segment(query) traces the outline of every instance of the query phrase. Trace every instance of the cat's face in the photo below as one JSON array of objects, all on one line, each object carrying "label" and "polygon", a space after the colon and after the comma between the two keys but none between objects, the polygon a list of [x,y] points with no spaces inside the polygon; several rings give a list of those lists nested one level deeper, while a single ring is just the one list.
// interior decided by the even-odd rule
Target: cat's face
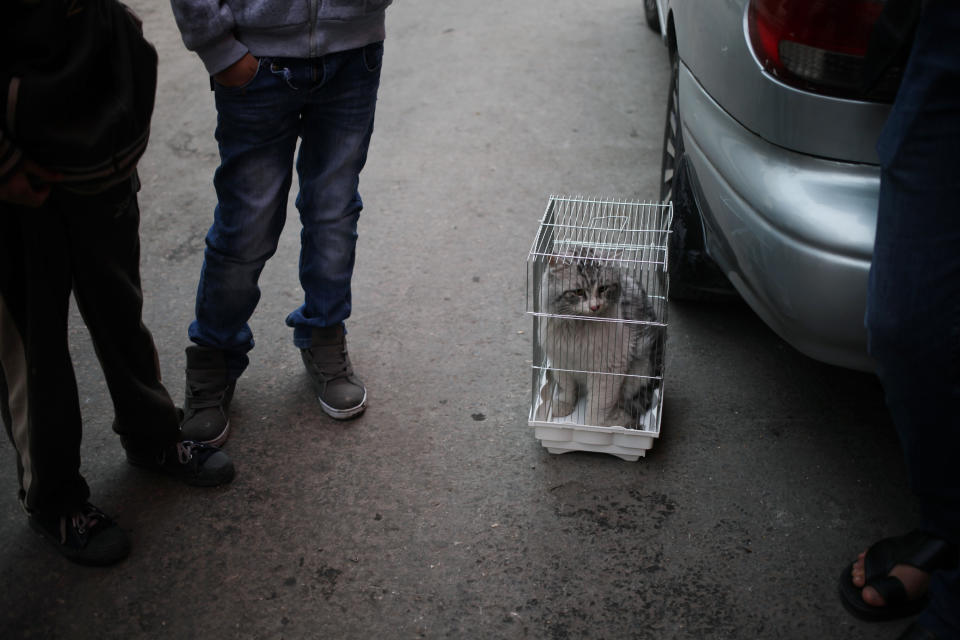
[{"label": "cat's face", "polygon": [[547,288],[546,294],[550,312],[560,314],[593,317],[601,317],[607,314],[620,298],[620,286],[616,271],[593,263],[574,260],[564,260],[550,265],[547,272],[544,284]]}]

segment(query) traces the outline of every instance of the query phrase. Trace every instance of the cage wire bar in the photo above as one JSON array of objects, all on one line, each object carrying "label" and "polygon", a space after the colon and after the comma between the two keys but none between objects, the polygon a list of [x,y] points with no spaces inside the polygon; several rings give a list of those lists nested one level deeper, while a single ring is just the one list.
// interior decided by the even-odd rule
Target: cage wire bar
[{"label": "cage wire bar", "polygon": [[642,456],[659,434],[664,389],[663,378],[667,322],[668,250],[672,205],[619,199],[571,197],[551,195],[527,259],[526,312],[533,317],[533,349],[529,422],[546,448],[553,454],[576,450],[607,452],[632,461]]}]

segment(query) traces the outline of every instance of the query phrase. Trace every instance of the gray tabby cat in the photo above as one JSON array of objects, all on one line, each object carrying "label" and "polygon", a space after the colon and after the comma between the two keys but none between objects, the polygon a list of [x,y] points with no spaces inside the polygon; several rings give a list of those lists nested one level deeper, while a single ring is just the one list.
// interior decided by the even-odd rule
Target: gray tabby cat
[{"label": "gray tabby cat", "polygon": [[587,248],[551,257],[542,277],[540,294],[541,310],[552,315],[541,319],[540,344],[549,362],[546,384],[541,391],[541,403],[536,419],[545,420],[551,405],[553,419],[571,415],[581,397],[585,395],[585,414],[574,417],[580,423],[595,426],[617,425],[638,429],[640,419],[651,407],[662,373],[664,330],[662,326],[623,321],[657,322],[656,312],[644,288],[623,269],[617,267],[617,259],[605,254],[600,256]]}]

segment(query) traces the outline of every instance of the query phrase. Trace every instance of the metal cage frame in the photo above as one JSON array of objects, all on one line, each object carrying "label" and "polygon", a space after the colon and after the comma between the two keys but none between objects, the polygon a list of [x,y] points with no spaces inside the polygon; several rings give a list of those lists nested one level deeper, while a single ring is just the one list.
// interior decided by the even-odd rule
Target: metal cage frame
[{"label": "metal cage frame", "polygon": [[[652,446],[652,439],[659,436],[664,392],[663,377],[666,362],[660,362],[656,399],[644,422],[628,426],[608,426],[570,419],[537,416],[548,370],[579,374],[604,375],[605,371],[556,368],[548,361],[540,342],[547,322],[581,321],[649,324],[662,328],[662,347],[666,343],[669,246],[668,241],[673,212],[672,203],[665,204],[606,198],[589,198],[551,195],[527,257],[526,290],[526,312],[533,320],[533,349],[529,425],[537,429],[537,436],[551,452],[560,453],[571,450],[605,451],[626,459],[635,459]],[[591,262],[629,272],[639,277],[647,296],[656,308],[656,321],[615,318],[589,318],[548,312],[542,305],[542,283],[544,271],[551,260],[569,260],[572,254],[589,254]],[[631,374],[611,373],[609,375],[625,376]]]}]

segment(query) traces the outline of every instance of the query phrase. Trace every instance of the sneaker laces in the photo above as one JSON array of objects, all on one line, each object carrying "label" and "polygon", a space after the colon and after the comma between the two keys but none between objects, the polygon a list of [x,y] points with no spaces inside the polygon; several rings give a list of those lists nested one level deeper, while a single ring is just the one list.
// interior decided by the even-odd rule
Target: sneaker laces
[{"label": "sneaker laces", "polygon": [[185,466],[190,465],[193,461],[198,466],[202,465],[206,459],[218,450],[217,448],[206,444],[188,440],[184,440],[176,443],[175,447],[179,464]]},{"label": "sneaker laces", "polygon": [[188,464],[193,457],[193,451],[195,444],[193,441],[183,441],[176,444],[177,453],[180,464],[184,465]]},{"label": "sneaker laces", "polygon": [[225,387],[220,386],[221,380],[195,381],[188,380],[185,396],[189,402],[189,407],[193,410],[206,408],[219,407],[222,403],[226,395],[229,385]]},{"label": "sneaker laces", "polygon": [[[102,512],[91,504],[87,503],[82,510],[77,512],[70,517],[70,522],[72,527],[76,532],[81,537],[101,523],[107,521],[108,517]],[[65,544],[67,540],[67,517],[65,516],[60,518],[60,538],[61,544]]]},{"label": "sneaker laces", "polygon": [[[327,382],[340,378],[347,378],[353,374],[346,346],[345,340],[341,340],[335,343],[315,345],[305,350],[310,356],[310,364],[312,369]],[[328,371],[322,368],[320,362],[321,358],[324,364],[333,367]]]}]

